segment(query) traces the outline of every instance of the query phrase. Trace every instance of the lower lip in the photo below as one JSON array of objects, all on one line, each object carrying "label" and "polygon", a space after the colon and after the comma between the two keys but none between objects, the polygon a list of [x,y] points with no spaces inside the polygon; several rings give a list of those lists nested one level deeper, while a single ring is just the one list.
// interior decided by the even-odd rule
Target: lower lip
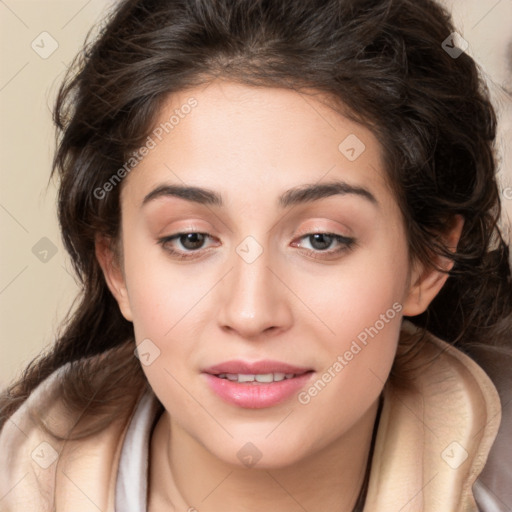
[{"label": "lower lip", "polygon": [[240,407],[256,409],[274,406],[288,399],[292,395],[304,387],[311,378],[314,372],[309,372],[298,376],[273,383],[240,383],[226,379],[220,378],[210,374],[205,374],[208,384],[213,391],[225,401]]}]

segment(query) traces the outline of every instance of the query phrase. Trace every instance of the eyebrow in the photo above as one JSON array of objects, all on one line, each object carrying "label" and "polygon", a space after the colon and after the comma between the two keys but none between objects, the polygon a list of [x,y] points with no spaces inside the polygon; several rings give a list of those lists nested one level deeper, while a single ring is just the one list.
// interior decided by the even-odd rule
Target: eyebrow
[{"label": "eyebrow", "polygon": [[[285,191],[278,199],[278,204],[281,208],[285,208],[296,205],[315,201],[335,195],[355,195],[367,200],[376,206],[380,205],[374,195],[367,189],[363,187],[351,185],[343,181],[338,180],[320,184],[317,183],[301,185]],[[200,204],[221,207],[223,206],[223,200],[220,194],[210,189],[192,186],[186,186],[170,184],[164,184],[157,187],[146,195],[142,202],[142,206],[156,199],[164,197],[176,197]]]}]

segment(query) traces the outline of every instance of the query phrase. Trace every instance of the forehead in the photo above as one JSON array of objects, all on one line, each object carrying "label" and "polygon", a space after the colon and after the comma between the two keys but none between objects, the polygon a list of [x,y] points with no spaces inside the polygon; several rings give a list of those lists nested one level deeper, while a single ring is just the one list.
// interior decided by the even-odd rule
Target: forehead
[{"label": "forehead", "polygon": [[214,189],[226,189],[239,195],[248,194],[264,188],[269,195],[303,183],[342,178],[352,185],[387,189],[387,181],[383,166],[383,148],[369,129],[345,117],[332,107],[325,96],[308,94],[282,88],[254,87],[218,80],[206,85],[169,95],[161,110],[150,135],[152,147],[125,180],[123,193],[139,204],[151,189],[163,182],[202,186]]}]

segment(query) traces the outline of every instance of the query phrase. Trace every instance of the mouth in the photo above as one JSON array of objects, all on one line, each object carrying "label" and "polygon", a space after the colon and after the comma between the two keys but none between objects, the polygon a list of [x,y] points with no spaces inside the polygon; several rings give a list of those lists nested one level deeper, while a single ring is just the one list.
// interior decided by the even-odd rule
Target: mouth
[{"label": "mouth", "polygon": [[275,406],[290,399],[293,395],[301,390],[310,380],[315,371],[310,368],[295,366],[285,363],[273,361],[263,361],[252,363],[240,361],[229,361],[207,368],[202,372],[206,379],[208,385],[215,395],[224,401],[242,408],[258,409]]},{"label": "mouth", "polygon": [[284,373],[280,372],[259,374],[247,374],[227,373],[211,374],[215,377],[233,382],[256,385],[259,384],[266,384],[276,382],[280,382],[284,380],[296,378],[297,377],[313,371],[311,370],[300,373]]},{"label": "mouth", "polygon": [[203,370],[203,372],[214,375],[228,378],[229,375],[254,376],[268,376],[272,374],[273,378],[276,377],[276,380],[282,380],[294,375],[301,375],[309,371],[314,371],[309,367],[292,365],[281,361],[269,360],[254,361],[254,362],[239,360],[230,360],[209,367]]}]

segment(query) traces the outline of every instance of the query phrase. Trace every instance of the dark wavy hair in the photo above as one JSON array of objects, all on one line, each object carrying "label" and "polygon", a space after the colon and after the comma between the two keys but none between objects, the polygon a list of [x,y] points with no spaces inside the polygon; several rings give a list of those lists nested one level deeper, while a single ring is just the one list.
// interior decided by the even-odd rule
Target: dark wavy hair
[{"label": "dark wavy hair", "polygon": [[[443,42],[455,31],[448,12],[432,0],[122,0],[110,13],[92,41],[90,33],[59,91],[54,112],[58,145],[51,174],[60,178],[58,213],[63,239],[82,288],[52,348],[31,362],[20,379],[7,388],[0,400],[0,426],[6,421],[39,383],[57,369],[69,362],[60,389],[69,407],[100,417],[94,428],[104,425],[149,386],[134,353],[133,325],[124,319],[107,286],[95,255],[95,237],[104,235],[116,243],[120,224],[120,185],[100,199],[92,191],[105,184],[150,134],[163,103],[175,92],[207,83],[218,77],[249,85],[291,88],[303,94],[321,93],[345,115],[371,129],[381,143],[385,156],[386,170],[406,225],[411,258],[430,265],[439,254],[455,261],[447,283],[425,313],[410,320],[450,342],[485,341],[494,326],[511,312],[512,297],[508,250],[498,228],[500,205],[494,150],[496,118],[476,63],[465,53],[456,58],[443,48]],[[461,215],[465,222],[457,252],[453,253],[443,244],[443,237],[456,215]],[[413,358],[411,347],[400,347],[392,372],[395,377]]]}]

